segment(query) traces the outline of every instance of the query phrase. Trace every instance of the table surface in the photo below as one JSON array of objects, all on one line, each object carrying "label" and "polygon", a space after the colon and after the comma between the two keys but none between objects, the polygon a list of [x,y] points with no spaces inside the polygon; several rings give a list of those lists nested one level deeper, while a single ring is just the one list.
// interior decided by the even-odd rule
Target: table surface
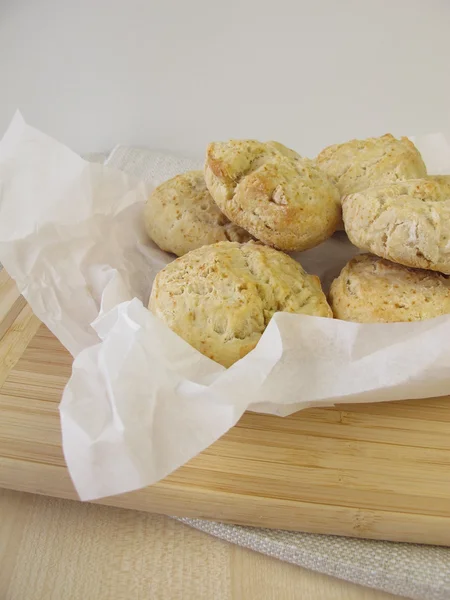
[{"label": "table surface", "polygon": [[326,600],[390,600],[399,597],[365,588],[300,568],[214,538],[165,516],[52,498],[7,490],[0,490],[0,599],[6,600],[58,600],[65,598],[72,600],[170,600],[174,599],[191,600],[277,599]]}]

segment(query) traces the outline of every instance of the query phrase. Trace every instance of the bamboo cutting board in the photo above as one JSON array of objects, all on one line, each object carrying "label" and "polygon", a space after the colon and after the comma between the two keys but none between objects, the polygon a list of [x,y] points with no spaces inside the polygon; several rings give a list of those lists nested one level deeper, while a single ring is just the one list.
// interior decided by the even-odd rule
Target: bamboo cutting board
[{"label": "bamboo cutting board", "polygon": [[[450,397],[425,400],[359,405],[341,405],[334,408],[306,410],[285,418],[249,413],[219,441],[160,483],[132,493],[106,499],[100,503],[179,516],[201,517],[247,525],[409,542],[450,545]],[[0,277],[0,487],[73,499],[77,497],[65,466],[61,445],[58,403],[71,371],[71,356],[34,315],[3,270]]]}]

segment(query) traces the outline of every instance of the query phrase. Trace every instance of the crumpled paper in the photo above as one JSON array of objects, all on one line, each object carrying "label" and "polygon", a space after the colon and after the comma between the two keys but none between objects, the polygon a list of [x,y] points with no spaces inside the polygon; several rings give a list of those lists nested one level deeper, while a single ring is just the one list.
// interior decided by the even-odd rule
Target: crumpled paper
[{"label": "crumpled paper", "polygon": [[[63,145],[31,127],[17,113],[0,144],[0,259],[34,311],[75,357],[72,375],[65,389],[60,407],[64,455],[80,499],[91,500],[137,489],[160,480],[214,442],[239,420],[245,409],[285,416],[306,407],[331,405],[338,402],[366,402],[437,396],[450,393],[450,315],[423,322],[388,324],[360,324],[309,316],[281,313],[275,314],[255,350],[227,370],[194,350],[146,309],[154,275],[173,258],[153,245],[144,234],[141,216],[143,203],[152,186],[113,169],[85,161]],[[326,287],[356,250],[341,232],[319,247],[295,256],[309,271],[320,275]],[[430,172],[450,173],[450,147],[440,133],[415,140],[427,159]]]}]

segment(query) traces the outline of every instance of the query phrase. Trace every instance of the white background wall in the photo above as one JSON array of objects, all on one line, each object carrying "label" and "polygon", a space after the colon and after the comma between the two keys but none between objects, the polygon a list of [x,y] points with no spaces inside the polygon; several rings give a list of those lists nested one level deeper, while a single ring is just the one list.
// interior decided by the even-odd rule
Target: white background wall
[{"label": "white background wall", "polygon": [[4,130],[17,106],[28,121],[81,152],[107,149],[119,142],[176,150],[189,155],[201,154],[208,140],[242,137],[279,140],[310,156],[327,144],[357,136],[377,135],[390,131],[396,134],[418,134],[441,130],[450,135],[450,0],[18,0],[0,0],[0,133]]}]

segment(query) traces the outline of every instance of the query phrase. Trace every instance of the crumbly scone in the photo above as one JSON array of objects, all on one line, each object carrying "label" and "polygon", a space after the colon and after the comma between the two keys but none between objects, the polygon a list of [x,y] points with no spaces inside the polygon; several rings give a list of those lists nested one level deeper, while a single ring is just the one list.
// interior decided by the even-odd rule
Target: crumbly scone
[{"label": "crumbly scone", "polygon": [[376,137],[359,140],[355,139],[344,143],[330,146],[321,151],[316,159],[316,164],[328,174],[338,187],[342,197],[348,194],[357,192],[373,186],[411,179],[422,178],[426,176],[426,167],[419,152],[415,146],[408,138],[404,137],[397,139],[389,133],[380,137]]},{"label": "crumbly scone", "polygon": [[267,244],[286,251],[305,250],[317,245],[332,235],[336,229],[340,219],[339,192],[330,179],[308,159],[301,158],[297,153],[276,142],[263,143],[253,140],[231,140],[227,142],[212,143],[208,146],[205,164],[205,180],[213,199],[230,220],[251,233],[254,237]]},{"label": "crumbly scone", "polygon": [[202,353],[226,367],[230,366],[254,348],[274,313],[280,311],[327,317],[333,316],[321,287],[319,278],[306,273],[298,262],[278,250],[252,242],[241,244],[233,242],[222,242],[195,250],[176,260],[160,271],[155,279],[149,303],[149,309],[181,337]]},{"label": "crumbly scone", "polygon": [[181,256],[192,250],[205,245],[227,240],[241,242],[249,241],[252,237],[248,232],[231,222],[220,210],[212,198],[207,189],[202,171],[190,171],[175,177],[163,183],[154,190],[147,200],[144,211],[144,222],[148,235],[161,249]]},{"label": "crumbly scone", "polygon": [[420,269],[411,269],[368,254],[363,254],[355,257],[344,267],[339,276],[332,282],[329,297],[335,318],[349,321],[362,322],[405,322],[423,320],[450,313],[450,278],[443,274]]},{"label": "crumbly scone", "polygon": [[434,180],[429,178],[406,181],[385,186],[379,186],[346,196],[343,200],[343,216],[346,232],[351,242],[359,248],[379,256],[406,266],[450,273],[450,181]]},{"label": "crumbly scone", "polygon": [[450,175],[441,174],[439,175],[428,175],[427,178],[428,179],[435,182],[439,184],[449,185],[450,187]]}]

